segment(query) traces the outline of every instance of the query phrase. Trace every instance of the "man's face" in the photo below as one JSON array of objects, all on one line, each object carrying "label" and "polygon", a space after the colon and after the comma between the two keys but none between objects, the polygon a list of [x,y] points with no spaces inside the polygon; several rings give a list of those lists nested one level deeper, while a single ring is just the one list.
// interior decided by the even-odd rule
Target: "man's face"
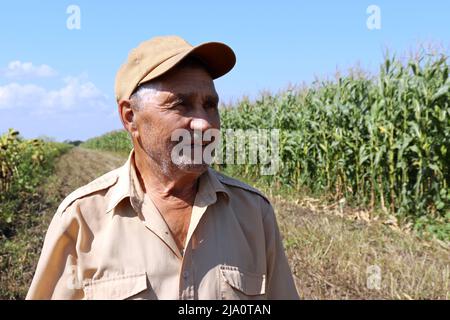
[{"label": "man's face", "polygon": [[[135,121],[138,137],[134,137],[146,154],[159,164],[164,173],[169,173],[172,169],[176,168],[186,172],[194,172],[201,173],[207,170],[207,164],[203,162],[199,164],[193,164],[191,160],[184,157],[181,162],[174,163],[171,157],[172,149],[180,142],[172,140],[172,133],[178,129],[186,129],[192,139],[195,133],[204,132],[210,129],[220,129],[220,121],[218,109],[218,97],[211,77],[204,68],[193,66],[187,66],[174,69],[153,85],[153,90],[144,94],[139,104],[139,108],[135,113]],[[194,152],[196,147],[192,146],[192,159]],[[185,142],[189,142],[194,143],[194,139]],[[201,147],[204,151],[205,146]]]}]

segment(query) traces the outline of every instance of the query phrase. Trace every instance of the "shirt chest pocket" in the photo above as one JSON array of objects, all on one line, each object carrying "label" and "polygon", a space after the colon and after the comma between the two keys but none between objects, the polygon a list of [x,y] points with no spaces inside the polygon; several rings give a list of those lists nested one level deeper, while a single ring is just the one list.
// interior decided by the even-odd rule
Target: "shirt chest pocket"
[{"label": "shirt chest pocket", "polygon": [[220,265],[219,268],[219,287],[221,300],[251,300],[266,299],[266,275],[254,273],[242,270],[243,269],[233,266]]},{"label": "shirt chest pocket", "polygon": [[127,274],[116,276],[110,276],[96,280],[89,280],[84,284],[83,289],[86,300],[121,300],[130,298],[142,292],[147,290],[147,277],[145,271],[144,273],[132,274]]}]

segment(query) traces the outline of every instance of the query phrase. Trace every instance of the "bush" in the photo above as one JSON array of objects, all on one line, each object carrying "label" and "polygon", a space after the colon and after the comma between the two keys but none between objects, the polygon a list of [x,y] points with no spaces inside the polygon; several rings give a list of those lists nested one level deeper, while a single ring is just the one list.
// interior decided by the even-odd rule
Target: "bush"
[{"label": "bush", "polygon": [[28,196],[33,194],[36,188],[43,179],[50,173],[55,158],[70,148],[68,145],[54,142],[45,142],[39,139],[29,140],[25,140],[20,137],[18,131],[11,129],[8,132],[0,137],[0,164],[1,168],[0,175],[0,236],[9,236],[13,234],[20,223],[24,223],[24,219],[18,213],[23,202]]}]

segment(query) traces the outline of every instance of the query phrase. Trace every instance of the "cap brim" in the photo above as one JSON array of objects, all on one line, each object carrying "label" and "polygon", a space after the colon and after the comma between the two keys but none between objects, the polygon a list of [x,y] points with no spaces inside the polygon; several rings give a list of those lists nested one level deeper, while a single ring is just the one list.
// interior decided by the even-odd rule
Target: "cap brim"
[{"label": "cap brim", "polygon": [[188,57],[194,57],[200,60],[205,66],[213,79],[219,78],[230,71],[234,66],[236,62],[236,57],[232,49],[223,43],[217,42],[208,42],[195,47],[180,53],[170,58],[163,62],[155,68],[140,81],[138,85],[142,84],[163,75],[177,65],[183,60]]}]

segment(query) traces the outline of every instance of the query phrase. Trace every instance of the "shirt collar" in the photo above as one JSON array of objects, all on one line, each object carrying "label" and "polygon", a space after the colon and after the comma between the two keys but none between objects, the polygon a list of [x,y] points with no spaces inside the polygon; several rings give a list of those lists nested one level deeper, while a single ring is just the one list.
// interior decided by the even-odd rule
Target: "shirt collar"
[{"label": "shirt collar", "polygon": [[126,162],[122,167],[118,168],[118,179],[115,185],[110,189],[111,191],[110,200],[107,207],[107,213],[114,209],[123,199],[130,196],[130,169],[133,162],[134,164],[134,149],[130,153],[128,158]]},{"label": "shirt collar", "polygon": [[[109,203],[106,211],[109,212],[115,208],[123,199],[128,198],[133,208],[136,212],[140,212],[144,198],[144,193],[138,178],[134,158],[134,149],[132,149],[125,164],[118,169],[118,178],[117,182],[112,189]],[[217,194],[220,193],[226,196],[226,200],[229,201],[229,192],[223,184],[219,181],[217,172],[208,166],[208,170],[199,177],[199,187],[197,197],[199,200],[198,206],[207,206],[216,202],[217,200]]]}]

